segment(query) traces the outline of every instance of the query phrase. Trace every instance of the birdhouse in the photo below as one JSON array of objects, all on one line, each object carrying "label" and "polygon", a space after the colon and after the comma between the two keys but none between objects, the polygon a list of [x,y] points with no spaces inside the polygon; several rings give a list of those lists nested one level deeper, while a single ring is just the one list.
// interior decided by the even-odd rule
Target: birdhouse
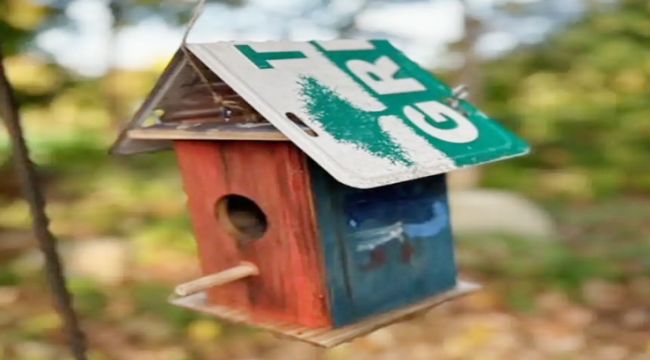
[{"label": "birdhouse", "polygon": [[130,154],[173,148],[178,159],[198,247],[203,277],[177,286],[174,304],[325,346],[333,346],[475,289],[475,285],[458,280],[445,176],[450,171],[526,154],[529,146],[466,101],[463,97],[383,40],[340,40],[304,42],[228,42],[182,45],[132,122],[125,128],[113,148],[113,153]]}]

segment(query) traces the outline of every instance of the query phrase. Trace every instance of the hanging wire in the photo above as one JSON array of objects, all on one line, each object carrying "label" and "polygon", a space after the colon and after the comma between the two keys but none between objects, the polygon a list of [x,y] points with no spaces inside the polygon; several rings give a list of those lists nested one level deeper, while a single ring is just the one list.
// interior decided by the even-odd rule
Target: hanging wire
[{"label": "hanging wire", "polygon": [[215,103],[220,106],[223,104],[223,99],[212,87],[208,80],[195,62],[193,56],[186,47],[188,38],[191,31],[202,14],[205,8],[206,0],[199,0],[194,10],[191,18],[186,27],[182,40],[181,49],[186,56],[189,63],[196,74],[208,89],[210,92]]},{"label": "hanging wire", "polygon": [[6,75],[1,43],[0,45],[0,115],[3,119],[11,139],[12,149],[12,157],[25,199],[28,203],[33,222],[33,230],[41,251],[44,255],[46,276],[52,291],[54,304],[64,323],[65,329],[69,339],[70,349],[76,360],[86,360],[86,345],[85,336],[80,327],[77,316],[72,305],[72,297],[67,288],[60,257],[56,247],[56,239],[49,229],[49,220],[45,211],[45,200],[39,185],[35,167],[30,159],[29,152],[20,123],[19,106],[12,87]]},{"label": "hanging wire", "polygon": [[239,110],[245,110],[238,102],[225,99],[220,94],[216,92],[196,61],[195,56],[191,53],[187,47],[187,41],[190,34],[199,19],[203,13],[207,0],[199,0],[187,25],[182,39],[181,50],[185,55],[192,69],[200,80],[208,89],[215,104],[220,107],[225,120],[225,121],[229,121],[231,117],[227,114],[232,113],[232,109]]},{"label": "hanging wire", "polygon": [[193,12],[192,16],[187,25],[182,39],[182,45],[185,45],[187,42],[187,40],[191,31],[202,14],[204,10],[206,2],[206,0],[198,0],[197,4]]}]

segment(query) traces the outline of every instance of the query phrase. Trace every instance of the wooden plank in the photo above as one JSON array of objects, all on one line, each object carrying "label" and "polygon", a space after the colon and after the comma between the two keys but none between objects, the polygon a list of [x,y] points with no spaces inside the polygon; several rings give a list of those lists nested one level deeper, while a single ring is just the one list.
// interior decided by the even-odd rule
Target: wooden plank
[{"label": "wooden plank", "polygon": [[[178,141],[174,144],[186,194],[188,195],[188,207],[192,217],[193,230],[197,240],[203,274],[213,274],[238,265],[244,260],[239,250],[237,241],[228,235],[224,229],[218,224],[214,216],[214,203],[226,193],[228,188],[227,168],[223,161],[218,148],[211,142],[187,141]],[[243,280],[210,289],[207,293],[211,300],[235,309],[247,310],[250,306],[247,282]]]},{"label": "wooden plank", "polygon": [[373,315],[410,305],[455,286],[457,275],[454,259],[453,238],[450,226],[444,174],[368,190],[354,189],[338,182],[315,163],[311,163],[312,184],[318,211],[319,229],[324,249],[333,320],[336,326],[343,326]]},{"label": "wooden plank", "polygon": [[[321,249],[318,237],[306,156],[290,142],[228,141],[195,141],[182,140],[174,142],[179,158],[203,264],[204,274],[214,273],[235,265],[242,261],[248,261],[259,267],[259,275],[239,281],[243,289],[232,288],[232,284],[207,291],[210,303],[249,311],[257,321],[281,321],[311,327],[327,326],[331,324]],[[265,214],[268,224],[266,232],[260,239],[238,243],[228,227],[215,216],[216,202],[224,196],[232,194],[243,196],[254,201]],[[245,304],[238,307],[228,300],[230,296],[236,296],[236,301]]]},{"label": "wooden plank", "polygon": [[413,305],[369,318],[355,324],[336,329],[328,328],[312,328],[269,322],[258,322],[253,319],[245,312],[222,306],[209,304],[204,293],[195,294],[187,297],[169,299],[171,304],[210,315],[232,322],[259,328],[270,331],[281,336],[306,342],[328,348],[336,346],[372,332],[378,329],[400,321],[406,320],[443,303],[479,290],[480,286],[471,282],[458,281],[458,285],[453,289],[432,297]]},{"label": "wooden plank", "polygon": [[178,122],[167,122],[144,128],[137,128],[128,130],[127,134],[129,139],[148,140],[245,140],[268,141],[288,141],[288,138],[280,132],[269,123],[243,123],[233,124],[209,122],[192,123],[190,124]]}]

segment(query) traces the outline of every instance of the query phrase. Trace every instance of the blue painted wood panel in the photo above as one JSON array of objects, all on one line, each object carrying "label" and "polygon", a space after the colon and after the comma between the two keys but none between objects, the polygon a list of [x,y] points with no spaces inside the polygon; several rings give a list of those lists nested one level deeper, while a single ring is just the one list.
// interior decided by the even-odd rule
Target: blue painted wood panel
[{"label": "blue painted wood panel", "polygon": [[323,245],[333,322],[336,327],[354,323],[368,316],[378,314],[412,304],[454,287],[456,282],[456,271],[447,197],[445,176],[441,175],[367,190],[351,188],[338,182],[312,162],[311,166],[312,180],[318,217],[319,230]]}]

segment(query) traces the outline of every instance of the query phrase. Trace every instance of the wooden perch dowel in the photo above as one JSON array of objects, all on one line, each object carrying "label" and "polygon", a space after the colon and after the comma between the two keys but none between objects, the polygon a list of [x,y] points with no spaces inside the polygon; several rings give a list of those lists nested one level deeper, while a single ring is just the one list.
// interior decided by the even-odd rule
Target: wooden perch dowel
[{"label": "wooden perch dowel", "polygon": [[205,276],[195,280],[178,285],[175,289],[175,293],[179,296],[188,296],[208,289],[214,287],[224,285],[228,283],[248,277],[258,275],[260,270],[254,264],[247,262],[241,262],[239,265],[223,271]]}]

